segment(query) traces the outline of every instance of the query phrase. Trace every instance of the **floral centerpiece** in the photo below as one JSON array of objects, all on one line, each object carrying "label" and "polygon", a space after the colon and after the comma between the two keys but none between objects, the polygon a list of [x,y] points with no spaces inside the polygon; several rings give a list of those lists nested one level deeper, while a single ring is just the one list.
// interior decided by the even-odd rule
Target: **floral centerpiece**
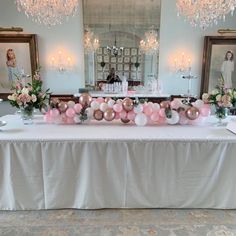
[{"label": "floral centerpiece", "polygon": [[222,119],[226,118],[228,111],[228,109],[236,105],[236,90],[235,88],[231,89],[230,88],[226,88],[224,84],[224,79],[222,75],[221,76],[219,79],[219,82],[215,89],[210,92],[212,93],[205,93],[202,95],[202,99],[204,102],[215,106],[215,113],[217,118],[221,120]]},{"label": "floral centerpiece", "polygon": [[8,100],[9,100],[11,105],[21,110],[22,119],[25,120],[32,118],[33,113],[34,109],[38,109],[41,110],[49,101],[50,94],[48,89],[44,92],[43,93],[42,86],[43,82],[41,79],[40,75],[39,70],[37,70],[34,75],[32,79],[32,83],[27,83],[27,85],[25,85],[25,81],[18,77],[17,78],[12,89],[13,90],[15,90],[14,93],[8,96]]}]

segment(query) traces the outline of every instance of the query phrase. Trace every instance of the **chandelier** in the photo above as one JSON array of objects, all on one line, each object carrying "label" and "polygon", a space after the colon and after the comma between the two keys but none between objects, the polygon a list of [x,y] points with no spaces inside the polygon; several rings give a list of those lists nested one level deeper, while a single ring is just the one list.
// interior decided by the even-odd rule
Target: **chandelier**
[{"label": "chandelier", "polygon": [[196,26],[198,25],[203,29],[218,23],[218,20],[222,19],[224,20],[225,19],[225,15],[229,13],[230,11],[232,15],[236,6],[236,0],[177,0],[176,6],[177,6],[178,11],[178,15],[182,15],[189,21],[192,26]]},{"label": "chandelier", "polygon": [[119,53],[122,54],[123,53],[124,47],[119,47],[118,49],[116,39],[116,34],[115,36],[115,41],[113,46],[112,47],[108,46],[107,47],[108,52],[113,56],[117,57],[119,54]]},{"label": "chandelier", "polygon": [[85,53],[91,53],[96,51],[99,47],[100,46],[99,41],[96,37],[95,39],[94,33],[88,29],[86,29],[84,35],[84,45]]},{"label": "chandelier", "polygon": [[32,17],[33,21],[42,24],[49,26],[53,26],[59,24],[61,24],[65,17],[67,20],[70,15],[74,15],[77,11],[78,5],[78,0],[15,0],[16,2],[18,11],[22,12],[21,11],[25,13],[27,17]]},{"label": "chandelier", "polygon": [[153,30],[151,30],[145,33],[145,39],[140,41],[140,43],[139,47],[141,52],[148,55],[153,55],[157,53],[158,52],[159,44],[157,40],[157,31]]}]

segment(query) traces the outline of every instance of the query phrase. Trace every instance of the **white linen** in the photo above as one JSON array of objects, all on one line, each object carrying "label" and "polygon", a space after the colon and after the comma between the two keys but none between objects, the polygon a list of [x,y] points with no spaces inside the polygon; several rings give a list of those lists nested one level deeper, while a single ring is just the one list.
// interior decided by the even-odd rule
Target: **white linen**
[{"label": "white linen", "polygon": [[140,127],[114,123],[102,123],[94,122],[84,125],[61,125],[45,124],[39,115],[33,125],[24,126],[18,116],[5,116],[0,120],[6,120],[9,124],[1,129],[0,136],[0,209],[5,210],[46,209],[71,208],[91,209],[98,208],[150,208],[164,207],[187,208],[236,208],[236,187],[235,183],[236,175],[236,136],[224,127],[213,127],[214,119],[206,121],[206,125],[198,126],[152,126]]}]

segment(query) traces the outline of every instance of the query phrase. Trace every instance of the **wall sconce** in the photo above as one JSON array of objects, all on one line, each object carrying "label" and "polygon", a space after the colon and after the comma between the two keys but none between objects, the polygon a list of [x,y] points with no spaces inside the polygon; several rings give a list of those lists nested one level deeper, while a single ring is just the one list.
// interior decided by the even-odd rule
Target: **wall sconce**
[{"label": "wall sconce", "polygon": [[184,73],[190,70],[191,70],[191,61],[190,57],[186,56],[186,55],[183,51],[182,54],[175,57],[174,60],[174,69],[176,73]]},{"label": "wall sconce", "polygon": [[67,55],[65,57],[65,55],[60,49],[57,54],[57,55],[51,57],[50,61],[51,65],[51,67],[61,73],[63,73],[64,72],[72,69],[72,59],[71,57]]}]

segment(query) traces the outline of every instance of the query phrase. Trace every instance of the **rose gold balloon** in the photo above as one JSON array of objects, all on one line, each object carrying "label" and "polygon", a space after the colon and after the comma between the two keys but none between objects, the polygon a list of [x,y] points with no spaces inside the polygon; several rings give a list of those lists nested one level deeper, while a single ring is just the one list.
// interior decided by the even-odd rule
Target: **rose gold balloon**
[{"label": "rose gold balloon", "polygon": [[101,121],[103,118],[103,112],[100,110],[95,110],[94,113],[94,118],[99,121]]},{"label": "rose gold balloon", "polygon": [[163,108],[169,108],[170,106],[170,102],[168,101],[163,101],[160,103],[160,107]]},{"label": "rose gold balloon", "polygon": [[134,106],[133,100],[129,98],[125,98],[122,103],[123,109],[128,112],[132,110],[133,110]]},{"label": "rose gold balloon", "polygon": [[82,93],[79,98],[79,102],[83,107],[87,107],[91,104],[92,100],[92,97],[87,93]]},{"label": "rose gold balloon", "polygon": [[112,108],[107,109],[104,113],[104,119],[107,121],[112,121],[114,119],[116,114]]},{"label": "rose gold balloon", "polygon": [[110,97],[106,97],[104,101],[105,101],[106,104],[110,99],[111,101],[111,98]]},{"label": "rose gold balloon", "polygon": [[68,107],[66,103],[65,102],[61,102],[58,104],[58,108],[60,112],[65,112],[66,111]]},{"label": "rose gold balloon", "polygon": [[187,109],[185,115],[186,113],[186,117],[191,120],[194,120],[198,118],[200,114],[200,112],[198,108],[194,107],[191,107]]},{"label": "rose gold balloon", "polygon": [[131,122],[130,121],[129,119],[122,119],[121,117],[121,121],[126,124],[127,123]]}]

